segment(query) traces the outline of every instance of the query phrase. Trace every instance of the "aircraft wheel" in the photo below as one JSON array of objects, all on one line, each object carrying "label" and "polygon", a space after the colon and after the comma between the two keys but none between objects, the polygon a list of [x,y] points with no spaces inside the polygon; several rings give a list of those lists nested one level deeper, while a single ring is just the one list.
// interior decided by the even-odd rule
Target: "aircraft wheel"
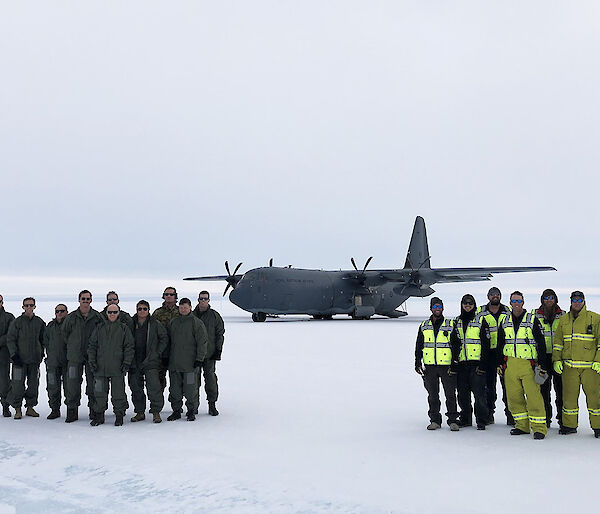
[{"label": "aircraft wheel", "polygon": [[325,320],[332,320],[333,315],[322,315],[322,319]]},{"label": "aircraft wheel", "polygon": [[256,315],[256,313],[252,313],[252,320],[253,322],[257,322],[258,321]]},{"label": "aircraft wheel", "polygon": [[262,312],[255,313],[256,319],[253,320],[257,322],[262,322],[266,321],[266,313]]},{"label": "aircraft wheel", "polygon": [[319,314],[314,314],[316,315],[312,315],[312,318],[316,320],[320,320],[323,319],[323,316]]}]

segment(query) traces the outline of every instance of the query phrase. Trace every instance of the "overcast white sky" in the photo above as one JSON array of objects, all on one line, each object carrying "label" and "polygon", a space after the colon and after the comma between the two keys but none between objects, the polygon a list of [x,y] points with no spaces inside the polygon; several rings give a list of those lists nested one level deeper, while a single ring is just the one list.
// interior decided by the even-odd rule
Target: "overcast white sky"
[{"label": "overcast white sky", "polygon": [[266,264],[271,256],[277,264],[332,269],[350,267],[350,255],[361,261],[373,254],[372,268],[402,267],[415,215],[426,217],[433,266],[553,265],[564,271],[592,270],[591,281],[600,282],[595,271],[598,245],[599,82],[600,6],[597,2],[293,1],[257,1],[3,2],[0,13],[0,154],[2,207],[0,275],[166,277],[224,273],[223,260],[244,261],[244,270]]}]

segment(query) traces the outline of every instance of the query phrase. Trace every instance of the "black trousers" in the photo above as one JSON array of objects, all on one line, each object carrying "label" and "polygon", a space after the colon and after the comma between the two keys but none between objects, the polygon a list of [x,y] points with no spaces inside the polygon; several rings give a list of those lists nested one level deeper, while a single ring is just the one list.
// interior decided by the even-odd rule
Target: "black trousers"
[{"label": "black trousers", "polygon": [[546,411],[546,420],[548,424],[551,422],[553,413],[551,399],[551,394],[552,386],[554,384],[556,412],[556,418],[560,426],[562,426],[562,409],[563,405],[562,396],[562,376],[551,369],[548,378],[544,384],[540,386],[543,399]]},{"label": "black trousers", "polygon": [[440,412],[441,404],[439,395],[440,389],[440,380],[444,390],[447,413],[446,411],[447,423],[449,424],[457,421],[458,417],[456,397],[456,386],[457,388],[456,375],[448,375],[449,366],[435,365],[426,365],[424,369],[423,382],[428,394],[428,399],[429,409],[428,413],[430,421],[442,425],[442,417]]},{"label": "black trousers", "polygon": [[487,372],[481,376],[476,373],[476,369],[479,363],[478,361],[460,363],[458,367],[458,401],[460,408],[460,419],[461,423],[467,425],[472,424],[473,406],[472,407],[471,394],[474,398],[474,406],[476,423],[485,425],[489,415],[486,392],[486,378]]},{"label": "black trousers", "polygon": [[489,357],[486,368],[486,373],[485,377],[486,381],[486,401],[489,412],[494,413],[497,399],[497,349],[490,349]]}]

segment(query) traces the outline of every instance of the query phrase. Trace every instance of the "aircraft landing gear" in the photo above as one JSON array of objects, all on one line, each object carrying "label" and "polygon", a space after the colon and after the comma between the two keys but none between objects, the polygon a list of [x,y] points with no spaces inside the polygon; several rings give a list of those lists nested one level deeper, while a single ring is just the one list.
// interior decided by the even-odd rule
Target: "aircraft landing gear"
[{"label": "aircraft landing gear", "polygon": [[330,320],[332,319],[332,315],[324,314],[314,314],[316,315],[312,315],[313,319],[318,320]]},{"label": "aircraft landing gear", "polygon": [[259,313],[253,313],[252,316],[252,320],[255,322],[263,322],[265,321],[267,316],[266,313],[262,312],[257,312]]}]

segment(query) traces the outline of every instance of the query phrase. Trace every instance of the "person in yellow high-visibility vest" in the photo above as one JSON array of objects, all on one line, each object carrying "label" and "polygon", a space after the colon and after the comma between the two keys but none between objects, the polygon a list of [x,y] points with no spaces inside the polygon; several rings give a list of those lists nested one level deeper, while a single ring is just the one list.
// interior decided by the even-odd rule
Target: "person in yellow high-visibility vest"
[{"label": "person in yellow high-visibility vest", "polygon": [[441,428],[442,418],[440,411],[441,405],[439,393],[441,381],[446,399],[447,421],[452,431],[458,431],[459,427],[457,423],[458,417],[456,397],[457,380],[455,366],[457,361],[453,357],[450,342],[450,337],[454,327],[453,319],[443,317],[443,301],[437,297],[433,297],[430,302],[431,316],[419,325],[415,348],[415,371],[422,376],[424,385],[428,393],[429,415],[430,423],[426,430],[435,430]]},{"label": "person in yellow high-visibility vest", "polygon": [[512,313],[504,318],[498,330],[498,347],[499,353],[502,357],[501,364],[498,369],[499,373],[504,373],[508,406],[515,422],[515,427],[510,431],[511,435],[529,434],[532,428],[534,433],[534,439],[543,440],[547,434],[546,415],[545,408],[539,385],[535,379],[534,366],[539,366],[538,374],[547,375],[545,342],[540,323],[534,315],[524,309],[524,298],[522,292],[516,291],[511,294],[510,299]]},{"label": "person in yellow high-visibility vest", "polygon": [[[557,294],[551,289],[546,289],[542,292],[541,299],[541,305],[534,313],[542,327],[546,345],[546,355],[548,363],[552,361],[552,354],[553,342],[557,326],[560,319],[564,314],[564,311],[559,307]],[[541,385],[541,392],[544,399],[546,414],[546,422],[548,427],[550,427],[552,418],[552,413],[551,392],[554,385],[556,410],[556,418],[561,428],[562,426],[562,385],[561,376],[550,367],[548,378],[545,383]]]},{"label": "person in yellow high-visibility vest", "polygon": [[[496,407],[497,393],[496,370],[498,357],[497,348],[497,329],[504,316],[510,314],[509,307],[501,303],[502,293],[496,286],[490,288],[487,294],[488,303],[477,308],[477,314],[482,315],[488,326],[486,330],[489,334],[490,346],[490,355],[487,361],[486,376],[486,392],[488,411],[489,409],[488,419],[486,424],[491,424],[495,423],[494,414]],[[499,377],[502,389],[502,400],[504,404],[504,411],[508,425],[514,426],[514,422],[507,405],[505,386],[503,377]]]},{"label": "person in yellow high-visibility vest", "polygon": [[562,435],[576,433],[578,424],[578,398],[582,386],[586,397],[590,423],[596,438],[600,437],[600,315],[586,309],[584,294],[580,291],[574,291],[571,295],[571,304],[570,311],[561,317],[557,326],[554,339],[552,357],[554,369],[557,373],[562,374],[563,396],[562,421],[563,425],[559,431]]}]

